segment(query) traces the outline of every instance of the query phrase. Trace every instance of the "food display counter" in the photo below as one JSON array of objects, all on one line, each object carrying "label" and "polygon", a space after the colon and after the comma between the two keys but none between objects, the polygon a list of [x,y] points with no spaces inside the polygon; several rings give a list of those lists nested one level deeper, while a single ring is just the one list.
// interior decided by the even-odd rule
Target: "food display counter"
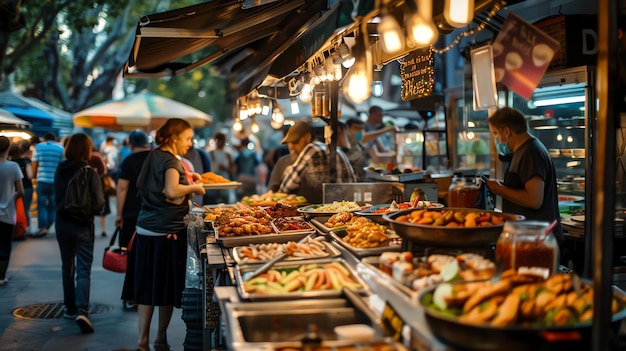
[{"label": "food display counter", "polygon": [[[411,217],[417,221],[431,217],[423,213],[445,216],[449,209],[439,208],[405,210],[381,216],[389,223],[382,225],[359,215],[364,209],[333,214],[320,210],[319,217],[312,213],[313,209],[324,208],[324,204],[307,206],[303,217],[316,231],[297,242],[256,244],[252,234],[242,246],[228,247],[216,234],[223,225],[219,219],[207,221],[198,239],[202,260],[202,275],[204,279],[204,350],[223,348],[230,350],[346,350],[459,350],[454,346],[467,340],[485,350],[499,350],[511,337],[525,347],[535,346],[539,349],[567,349],[580,342],[588,342],[590,324],[557,327],[550,325],[535,327],[510,325],[501,327],[488,324],[468,325],[458,319],[433,313],[438,287],[486,278],[484,291],[511,279],[496,269],[495,260],[479,252],[472,246],[446,245],[451,237],[470,236],[487,228],[494,233],[503,229],[500,219],[516,221],[523,218],[473,209],[453,209],[447,224],[477,225],[475,230],[453,228],[439,241],[430,237],[428,246],[421,243],[421,235],[426,235],[430,225],[433,234],[444,232],[446,227],[434,228],[434,224],[411,223]],[[297,250],[263,274],[249,280],[247,276],[278,252],[265,257],[254,251],[282,250]],[[376,247],[368,234],[358,241],[343,239],[359,231],[355,223],[367,228],[367,233],[379,230],[387,236],[382,247]],[[626,311],[624,293],[616,289],[615,294],[619,308],[614,317],[614,327],[619,327]],[[579,289],[586,295],[591,285],[587,282],[562,289],[576,300],[589,301],[589,297],[577,296]],[[459,340],[443,341],[451,335],[433,327],[437,322],[459,331]],[[346,339],[341,334],[341,327],[355,328],[360,339]],[[306,247],[300,248],[307,242],[326,253],[317,253],[318,257],[300,256],[307,253]],[[411,251],[403,251],[407,245],[398,246],[394,234],[399,234],[399,239],[412,241]],[[493,247],[499,235],[484,236],[483,246]],[[473,334],[485,336],[498,341],[479,345]],[[507,290],[512,294],[513,286],[509,284]],[[412,212],[420,212],[420,219]],[[415,230],[421,234],[414,238]]]}]

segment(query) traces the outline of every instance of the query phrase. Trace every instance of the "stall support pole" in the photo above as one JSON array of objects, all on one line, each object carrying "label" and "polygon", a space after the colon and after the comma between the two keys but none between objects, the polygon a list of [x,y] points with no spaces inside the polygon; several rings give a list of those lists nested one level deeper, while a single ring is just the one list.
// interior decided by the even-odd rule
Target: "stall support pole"
[{"label": "stall support pole", "polygon": [[336,81],[330,81],[328,84],[329,88],[330,104],[330,124],[332,131],[331,143],[329,147],[330,149],[329,157],[330,167],[330,178],[333,182],[337,182],[337,169],[336,164],[337,156],[336,152],[337,144],[338,122],[339,114],[338,105],[339,83]]},{"label": "stall support pole", "polygon": [[595,189],[592,195],[592,217],[587,216],[592,222],[593,249],[594,309],[592,328],[592,350],[597,351],[609,350],[611,341],[607,334],[610,329],[611,320],[612,280],[612,253],[615,211],[615,163],[616,157],[615,142],[617,113],[614,101],[618,101],[619,97],[617,59],[617,16],[619,12],[617,2],[610,0],[598,0],[598,24],[597,84],[598,110],[595,132],[597,132],[597,146],[592,155],[596,167],[592,170],[591,184]]}]

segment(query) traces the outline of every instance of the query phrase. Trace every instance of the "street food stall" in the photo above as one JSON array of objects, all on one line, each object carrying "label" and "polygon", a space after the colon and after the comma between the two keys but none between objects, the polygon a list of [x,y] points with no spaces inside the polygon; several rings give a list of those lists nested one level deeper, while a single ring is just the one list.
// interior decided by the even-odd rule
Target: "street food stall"
[{"label": "street food stall", "polygon": [[[270,213],[287,211],[235,204],[218,207],[201,206],[201,225],[194,225],[202,266],[205,338],[204,349],[210,349],[217,342],[233,350],[351,350],[366,345],[373,349],[453,350],[457,348],[508,349],[606,349],[617,346],[619,328],[624,317],[625,293],[612,285],[611,273],[613,233],[614,227],[615,175],[611,166],[615,157],[615,124],[619,113],[612,104],[617,94],[614,65],[608,64],[617,53],[615,3],[599,1],[598,12],[610,19],[599,24],[598,36],[600,43],[597,68],[598,118],[589,119],[586,137],[593,137],[595,149],[585,140],[585,165],[586,261],[588,280],[562,267],[518,267],[508,259],[531,251],[525,245],[546,246],[554,258],[557,249],[549,243],[549,226],[538,225],[523,230],[513,224],[525,222],[516,215],[478,209],[430,207],[429,203],[410,202],[411,209],[399,209],[405,203],[389,203],[381,217],[355,197],[298,207],[290,216],[275,218]],[[126,77],[159,76],[183,73],[208,62],[232,81],[230,94],[239,99],[266,82],[287,79],[304,89],[316,67],[331,73],[335,58],[344,59],[341,45],[349,41],[351,52],[363,62],[350,71],[347,94],[355,101],[367,98],[367,79],[358,81],[362,67],[372,66],[370,46],[382,45],[380,40],[370,43],[367,33],[370,20],[378,16],[402,18],[403,12],[429,16],[440,23],[439,31],[453,30],[455,22],[440,8],[431,9],[426,2],[392,1],[383,3],[342,1],[300,1],[236,2],[215,1],[167,13],[147,16],[140,21],[135,45],[125,71]],[[432,91],[434,65],[408,73],[433,53],[426,49],[406,60],[402,97],[417,98]],[[330,128],[336,131],[340,77],[336,74],[324,85],[328,104],[316,117],[329,118]],[[498,250],[502,235],[528,230],[534,234],[534,240],[520,244],[518,249]],[[482,13],[483,29],[504,5],[498,1],[475,1],[474,13]],[[174,60],[205,48],[203,59],[186,63]],[[581,158],[581,147],[559,148],[559,155]],[[382,56],[380,64],[403,57],[409,52],[403,50]],[[273,87],[264,96],[271,100],[288,93]],[[215,13],[230,14],[212,21],[204,20]],[[518,69],[522,62],[516,58],[507,64]],[[283,261],[263,266],[277,256]],[[503,269],[507,261],[517,272]],[[480,284],[472,285],[466,282],[482,278]],[[170,53],[160,57],[158,48]],[[571,155],[563,155],[563,149],[570,149]],[[497,175],[498,165],[490,161]]]}]

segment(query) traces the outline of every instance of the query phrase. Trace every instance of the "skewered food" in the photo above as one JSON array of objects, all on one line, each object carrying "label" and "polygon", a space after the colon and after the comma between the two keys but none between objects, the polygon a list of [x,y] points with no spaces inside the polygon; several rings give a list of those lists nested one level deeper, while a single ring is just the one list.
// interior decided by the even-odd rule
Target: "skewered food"
[{"label": "skewered food", "polygon": [[314,258],[327,257],[329,255],[324,244],[317,240],[307,237],[305,241],[301,243],[297,243],[293,241],[285,243],[275,243],[253,244],[235,248],[238,257],[240,257],[240,263],[258,263],[269,260],[283,252],[294,258]]}]

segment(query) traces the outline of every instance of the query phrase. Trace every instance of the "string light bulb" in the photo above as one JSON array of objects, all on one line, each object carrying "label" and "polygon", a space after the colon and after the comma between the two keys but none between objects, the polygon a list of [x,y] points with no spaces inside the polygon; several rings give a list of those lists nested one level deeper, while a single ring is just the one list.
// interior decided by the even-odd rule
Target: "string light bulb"
[{"label": "string light bulb", "polygon": [[243,125],[240,119],[238,117],[233,124],[232,129],[236,132],[241,132],[243,129]]},{"label": "string light bulb", "polygon": [[407,22],[407,29],[410,39],[411,46],[422,47],[428,46],[433,44],[437,41],[439,34],[437,28],[432,19],[432,0],[418,0],[418,11],[410,16]]},{"label": "string light bulb", "polygon": [[382,7],[382,17],[380,22],[377,26],[377,30],[379,34],[383,50],[389,54],[394,54],[403,50],[405,40],[403,31],[395,17],[388,13],[386,7]]},{"label": "string light bulb", "polygon": [[291,113],[295,115],[300,113],[299,105],[297,99],[294,97],[293,96],[290,100]]},{"label": "string light bulb", "polygon": [[[347,95],[354,103],[358,104],[362,103],[371,96],[372,80],[372,59],[370,50],[367,50],[368,44],[367,32],[364,30],[358,35],[356,44],[353,50],[354,57],[359,57],[359,59],[351,69],[352,73],[349,78],[347,89]],[[363,25],[363,29],[367,28]]]},{"label": "string light bulb", "polygon": [[445,0],[444,5],[444,17],[447,23],[453,27],[460,28],[465,26],[472,22],[474,14],[474,10],[475,0]]},{"label": "string light bulb", "polygon": [[253,119],[251,124],[250,127],[250,131],[255,134],[256,134],[260,131],[260,127],[256,121],[257,120]]},{"label": "string light bulb", "polygon": [[381,68],[375,68],[373,74],[373,79],[372,77],[373,82],[372,87],[372,95],[378,97],[382,96],[384,90],[382,80],[382,73],[380,69]]}]

